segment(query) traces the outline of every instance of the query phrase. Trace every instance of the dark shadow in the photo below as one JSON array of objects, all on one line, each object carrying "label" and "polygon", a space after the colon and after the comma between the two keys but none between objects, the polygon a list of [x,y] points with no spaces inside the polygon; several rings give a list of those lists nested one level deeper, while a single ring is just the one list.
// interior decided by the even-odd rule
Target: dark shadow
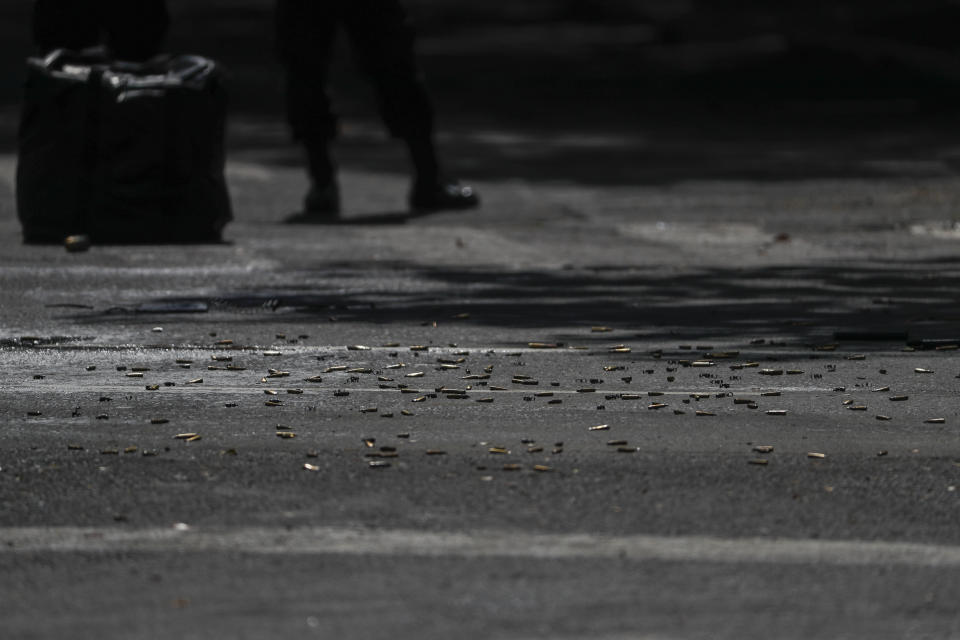
[{"label": "dark shadow", "polygon": [[[659,270],[615,267],[577,270],[516,271],[476,268],[426,267],[402,263],[363,267],[356,263],[327,263],[305,277],[306,282],[318,283],[259,291],[235,291],[204,298],[177,297],[143,301],[142,305],[71,315],[87,323],[128,322],[126,315],[167,305],[169,309],[192,308],[201,304],[221,322],[277,322],[273,312],[282,310],[285,323],[295,319],[311,322],[333,319],[376,324],[461,323],[468,325],[538,329],[537,338],[552,330],[552,340],[605,344],[631,336],[653,341],[695,340],[702,336],[789,340],[801,344],[822,344],[843,336],[868,344],[862,348],[875,349],[886,340],[960,338],[960,259],[919,262],[891,262],[883,265],[749,268],[709,268],[676,274]],[[425,280],[443,293],[423,294],[414,289],[385,292],[371,285],[384,273]],[[584,330],[601,325],[616,329],[615,337]],[[179,318],[185,322],[202,320],[202,315]]]},{"label": "dark shadow", "polygon": [[395,211],[379,212],[345,216],[324,217],[318,216],[307,216],[301,211],[291,213],[283,219],[283,224],[289,225],[320,226],[355,226],[378,225],[404,225],[412,215],[409,211]]},{"label": "dark shadow", "polygon": [[[172,240],[164,241],[149,239],[145,239],[142,241],[134,241],[126,240],[116,241],[107,239],[107,240],[92,241],[85,249],[74,249],[79,252],[85,251],[95,246],[124,247],[162,246],[166,245],[171,246],[188,246],[195,247],[232,246],[236,243],[230,239],[207,240]],[[63,240],[52,240],[23,242],[25,245],[34,246],[49,246],[64,245]]]}]

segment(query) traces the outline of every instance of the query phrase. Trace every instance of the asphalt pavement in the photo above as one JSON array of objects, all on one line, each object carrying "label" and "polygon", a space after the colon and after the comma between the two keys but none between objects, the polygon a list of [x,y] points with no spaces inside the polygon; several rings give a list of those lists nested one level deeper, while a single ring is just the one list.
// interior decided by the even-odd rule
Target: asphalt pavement
[{"label": "asphalt pavement", "polygon": [[96,246],[84,253],[21,244],[13,197],[14,155],[0,156],[0,619],[7,638],[261,638],[265,637],[422,638],[960,638],[960,402],[959,221],[953,130],[912,124],[869,132],[797,132],[771,139],[732,128],[580,133],[454,125],[440,139],[458,174],[475,181],[484,201],[479,211],[408,216],[404,157],[366,122],[350,123],[341,151],[346,213],[338,225],[283,225],[307,187],[298,158],[275,121],[236,121],[228,175],[237,215],[220,246]]}]

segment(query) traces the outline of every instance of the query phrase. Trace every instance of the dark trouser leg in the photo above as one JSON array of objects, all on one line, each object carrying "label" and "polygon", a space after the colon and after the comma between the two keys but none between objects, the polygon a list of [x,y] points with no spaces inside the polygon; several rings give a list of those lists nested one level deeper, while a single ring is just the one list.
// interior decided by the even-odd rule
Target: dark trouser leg
[{"label": "dark trouser leg", "polygon": [[59,48],[78,50],[106,43],[113,55],[121,59],[134,60],[144,60],[158,54],[166,33],[169,21],[165,0],[141,0],[137,2],[126,0],[36,0],[34,7],[33,36],[38,49],[44,53]]},{"label": "dark trouser leg", "polygon": [[33,40],[40,53],[45,54],[59,48],[78,50],[95,46],[100,43],[100,27],[96,3],[92,0],[35,0],[33,12]]},{"label": "dark trouser leg", "polygon": [[100,0],[101,10],[101,21],[106,34],[106,42],[113,55],[122,60],[145,60],[159,54],[169,26],[169,16],[165,0],[138,0],[134,2],[127,0]]},{"label": "dark trouser leg", "polygon": [[331,141],[336,137],[337,125],[326,90],[326,80],[327,68],[315,65],[296,62],[287,65],[285,91],[287,119],[294,139],[302,144],[306,151],[309,174],[314,183],[324,184],[332,182],[335,178],[336,168],[329,149]]},{"label": "dark trouser leg", "polygon": [[418,184],[436,184],[439,179],[440,170],[433,141],[434,116],[432,107],[414,54],[414,30],[405,11],[398,0],[349,0],[343,3],[344,23],[362,68],[371,78],[377,91],[381,116],[392,135],[405,141],[410,151]]},{"label": "dark trouser leg", "polygon": [[337,123],[327,91],[328,71],[338,19],[337,2],[313,0],[278,0],[276,7],[277,48],[285,73],[285,94],[287,119],[294,139],[302,143],[307,151],[308,169],[314,184],[332,184],[335,176],[335,166],[329,152],[329,143],[336,135]]}]

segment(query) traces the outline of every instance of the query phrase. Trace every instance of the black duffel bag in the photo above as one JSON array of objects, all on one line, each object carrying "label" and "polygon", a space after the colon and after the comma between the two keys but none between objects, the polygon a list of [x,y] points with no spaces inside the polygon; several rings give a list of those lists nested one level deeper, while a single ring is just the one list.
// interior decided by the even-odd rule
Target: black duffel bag
[{"label": "black duffel bag", "polygon": [[197,56],[160,57],[145,63],[117,62],[98,53],[58,50],[43,58],[29,58],[23,113],[20,126],[17,177],[17,207],[26,243],[62,242],[67,235],[86,234],[96,243],[159,243],[220,242],[223,227],[233,218],[224,175],[224,145],[226,97],[218,64]]}]

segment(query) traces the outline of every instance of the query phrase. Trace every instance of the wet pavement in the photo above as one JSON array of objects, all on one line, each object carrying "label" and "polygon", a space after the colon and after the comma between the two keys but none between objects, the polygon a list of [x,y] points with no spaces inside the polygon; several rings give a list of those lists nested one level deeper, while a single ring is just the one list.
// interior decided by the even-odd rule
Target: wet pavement
[{"label": "wet pavement", "polygon": [[[407,217],[402,159],[391,146],[369,162],[376,139],[358,124],[343,143],[345,218],[339,225],[284,226],[306,186],[295,156],[271,127],[252,120],[235,125],[257,145],[238,145],[228,172],[237,213],[223,246],[97,246],[85,253],[20,245],[12,198],[13,156],[0,157],[0,559],[4,626],[13,637],[260,637],[275,635],[382,637],[808,638],[957,638],[960,632],[956,606],[960,468],[960,345],[958,187],[944,136],[928,152],[859,154],[851,142],[838,174],[752,178],[736,146],[706,145],[710,167],[741,157],[739,175],[690,174],[638,162],[641,179],[632,182],[622,166],[613,185],[576,163],[577,151],[670,157],[664,139],[639,137],[620,142],[590,134],[551,138],[559,179],[525,174],[546,138],[462,127],[443,134],[446,148],[466,149],[457,166],[467,176],[474,157],[484,208],[474,212]],[[787,162],[814,168],[831,147],[816,145]],[[500,175],[490,151],[514,162],[514,177]]]}]

